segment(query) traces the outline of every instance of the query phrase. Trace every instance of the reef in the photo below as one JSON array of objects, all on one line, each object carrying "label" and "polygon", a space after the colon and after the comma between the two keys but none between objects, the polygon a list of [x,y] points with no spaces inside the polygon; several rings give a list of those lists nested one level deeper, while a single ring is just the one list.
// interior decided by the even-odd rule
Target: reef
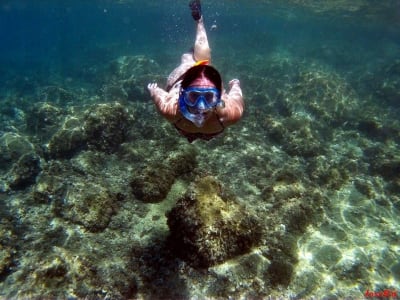
[{"label": "reef", "polygon": [[181,151],[177,151],[160,161],[155,161],[147,166],[142,172],[134,175],[130,183],[132,191],[136,198],[146,203],[154,203],[162,201],[166,196],[170,190],[175,180],[193,171],[197,165],[196,158],[197,154],[195,149],[191,147],[184,147]]},{"label": "reef", "polygon": [[38,174],[41,172],[41,165],[40,156],[35,152],[41,152],[29,140],[29,139],[16,133],[6,133],[0,137],[0,168],[4,173],[4,175],[0,177],[0,191],[5,192],[11,189],[15,190],[22,189],[34,183]]},{"label": "reef", "polygon": [[168,75],[155,60],[145,56],[124,56],[79,72],[91,84],[82,88],[83,81],[54,83],[8,81],[10,96],[0,92],[4,105],[0,109],[0,297],[9,298],[201,299],[206,298],[308,298],[312,297],[361,298],[365,288],[395,288],[399,277],[398,253],[400,194],[400,165],[398,108],[391,99],[397,99],[398,61],[392,60],[378,66],[372,75],[341,72],[321,63],[326,57],[333,58],[337,52],[321,54],[317,57],[297,59],[271,47],[273,53],[257,57],[228,53],[221,61],[222,73],[240,77],[246,99],[246,114],[239,123],[226,129],[222,135],[208,142],[198,141],[190,144],[156,113],[146,90],[146,84],[155,80],[161,84]]},{"label": "reef", "polygon": [[97,150],[110,153],[115,152],[120,145],[125,141],[132,122],[132,117],[120,103],[113,103],[94,105],[78,116],[70,115],[66,116],[61,127],[50,139],[48,146],[48,151],[51,157],[68,157],[72,156],[81,150],[88,149]]},{"label": "reef", "polygon": [[400,100],[400,60],[396,60],[390,64],[385,66],[380,70],[378,70],[377,75],[372,82],[376,89],[375,92],[378,97],[386,103],[396,108]]},{"label": "reef", "polygon": [[197,179],[189,189],[183,198],[179,199],[176,205],[167,215],[170,232],[169,243],[174,248],[174,252],[188,262],[197,267],[206,268],[236,256],[247,252],[254,246],[261,242],[262,231],[261,226],[259,221],[254,214],[231,198],[216,179],[211,176],[207,176],[202,178]]},{"label": "reef", "polygon": [[26,121],[28,131],[38,136],[42,140],[48,140],[58,129],[60,123],[61,123],[64,112],[61,108],[49,102],[40,102],[34,104],[32,108],[28,111]]},{"label": "reef", "polygon": [[164,79],[161,75],[161,68],[156,61],[147,57],[142,55],[136,56],[123,56],[109,63],[100,78],[103,78],[103,84],[102,89],[104,100],[113,99],[119,101],[136,101],[139,99],[145,99],[147,96],[147,92],[146,87],[149,82],[156,80],[162,83]]}]

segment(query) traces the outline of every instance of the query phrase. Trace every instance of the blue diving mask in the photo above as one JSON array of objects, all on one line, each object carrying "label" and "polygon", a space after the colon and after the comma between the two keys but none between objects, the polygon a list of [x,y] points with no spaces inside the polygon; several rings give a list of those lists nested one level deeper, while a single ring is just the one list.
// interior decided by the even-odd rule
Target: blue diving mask
[{"label": "blue diving mask", "polygon": [[224,103],[221,98],[221,93],[217,88],[213,88],[187,87],[189,88],[182,89],[179,98],[179,106],[180,110],[184,117],[194,123],[198,127],[202,127],[209,116],[207,112],[217,107],[224,107]]}]

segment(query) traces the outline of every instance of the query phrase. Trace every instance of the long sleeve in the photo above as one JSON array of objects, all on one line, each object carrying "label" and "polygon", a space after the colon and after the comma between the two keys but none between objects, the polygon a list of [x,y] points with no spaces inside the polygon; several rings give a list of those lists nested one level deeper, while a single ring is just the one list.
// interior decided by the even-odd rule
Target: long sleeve
[{"label": "long sleeve", "polygon": [[158,87],[151,92],[152,99],[155,104],[157,109],[168,121],[173,122],[177,119],[178,103],[177,104],[178,95],[178,91],[175,87],[168,92]]},{"label": "long sleeve", "polygon": [[231,88],[229,92],[222,95],[222,99],[225,103],[225,107],[218,109],[218,113],[220,120],[224,125],[224,126],[228,126],[233,124],[237,122],[242,116],[244,109],[244,104],[242,92],[240,85],[238,80],[236,80],[231,84]]}]

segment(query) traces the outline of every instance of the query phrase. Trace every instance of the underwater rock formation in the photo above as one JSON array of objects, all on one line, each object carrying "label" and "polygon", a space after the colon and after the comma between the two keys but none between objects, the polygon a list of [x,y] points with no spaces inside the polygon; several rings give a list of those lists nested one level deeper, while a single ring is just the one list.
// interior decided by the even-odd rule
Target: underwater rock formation
[{"label": "underwater rock formation", "polygon": [[29,185],[34,183],[41,169],[40,162],[40,158],[36,153],[35,147],[27,138],[16,133],[6,133],[0,137],[0,170],[3,170],[5,176],[0,176],[0,191],[8,191],[10,188],[15,190],[18,189],[22,189]]},{"label": "underwater rock formation", "polygon": [[113,103],[94,105],[84,112],[82,116],[67,116],[61,129],[55,133],[49,142],[48,149],[51,157],[70,157],[80,150],[87,148],[100,151],[107,153],[113,153],[119,148],[120,144],[124,142],[126,138],[131,125],[132,118],[124,107],[119,103]]},{"label": "underwater rock formation", "polygon": [[57,130],[63,114],[62,110],[54,105],[46,102],[40,102],[34,104],[32,108],[28,111],[26,119],[27,130],[46,139],[51,137],[55,132]]},{"label": "underwater rock formation", "polygon": [[264,124],[268,133],[273,140],[282,146],[282,147],[289,155],[296,156],[301,156],[307,158],[316,156],[320,154],[324,153],[323,144],[323,140],[317,130],[313,126],[309,119],[296,116],[292,116],[292,117],[284,119],[280,122],[266,117]]},{"label": "underwater rock formation", "polygon": [[297,247],[297,243],[298,237],[302,235],[310,224],[316,223],[321,219],[322,213],[321,205],[327,201],[326,197],[322,195],[318,188],[311,185],[305,180],[306,176],[299,170],[292,170],[286,169],[277,171],[273,176],[269,184],[262,192],[262,196],[264,203],[271,205],[266,218],[268,233],[265,237],[268,248],[265,255],[271,262],[266,273],[266,278],[272,286],[287,285],[291,282],[296,263],[298,258]]},{"label": "underwater rock formation", "polygon": [[167,214],[170,231],[169,242],[175,253],[195,267],[206,268],[224,261],[238,255],[248,252],[251,248],[259,243],[261,238],[262,232],[259,221],[253,213],[235,201],[235,199],[225,191],[222,185],[213,176],[206,176],[196,180],[189,189],[184,197],[179,199],[175,207]]},{"label": "underwater rock formation", "polygon": [[10,221],[8,216],[6,216],[5,208],[0,204],[0,208],[2,212],[0,223],[0,279],[10,271],[10,267],[14,264],[14,257],[17,251],[14,249],[15,239],[16,238],[13,231],[13,225]]},{"label": "underwater rock formation", "polygon": [[69,189],[64,199],[64,203],[60,203],[59,211],[64,218],[74,223],[83,225],[88,230],[92,232],[98,232],[104,230],[108,225],[111,220],[112,216],[116,214],[124,195],[112,193],[100,183],[91,183],[83,180],[80,182],[75,182],[72,188]]},{"label": "underwater rock formation", "polygon": [[372,146],[364,150],[365,158],[369,165],[369,169],[372,174],[379,175],[388,180],[396,179],[400,178],[400,151],[397,149],[388,148],[377,146]]},{"label": "underwater rock formation", "polygon": [[124,197],[122,194],[110,187],[108,183],[101,180],[95,180],[88,174],[82,174],[83,170],[76,170],[68,164],[52,161],[46,167],[42,172],[33,191],[32,197],[35,203],[50,203],[54,214],[72,222],[83,226],[87,230],[91,232],[98,232],[104,230],[108,225],[111,220],[112,216],[116,214]]},{"label": "underwater rock formation", "polygon": [[6,170],[11,167],[12,164],[17,162],[22,156],[26,154],[34,151],[34,145],[25,137],[16,133],[8,132],[3,134],[0,138],[0,169]]},{"label": "underwater rock formation", "polygon": [[87,138],[87,144],[90,149],[94,149],[108,153],[111,153],[116,151],[120,144],[124,142],[132,120],[126,109],[118,102],[97,105],[85,112],[84,125],[84,131]]},{"label": "underwater rock formation", "polygon": [[102,87],[103,95],[106,100],[119,101],[131,101],[144,100],[149,97],[146,89],[147,83],[155,80],[161,83],[164,79],[161,74],[161,67],[153,60],[141,55],[137,56],[123,56],[111,62],[106,71],[104,81],[107,83]]},{"label": "underwater rock formation", "polygon": [[48,144],[48,150],[49,154],[52,158],[56,158],[69,157],[73,155],[81,149],[85,148],[86,144],[86,136],[84,131],[81,125],[82,121],[78,118],[73,116],[67,116],[64,121],[62,126],[51,138]]},{"label": "underwater rock formation", "polygon": [[131,182],[132,191],[136,198],[147,203],[154,203],[162,201],[167,195],[176,178],[188,173],[192,171],[197,166],[195,148],[187,147],[182,150],[174,153],[173,153],[161,163],[157,162],[148,166],[139,174],[134,176]]},{"label": "underwater rock formation", "polygon": [[26,187],[26,186],[34,183],[36,179],[36,176],[40,173],[41,169],[40,164],[40,157],[33,153],[27,153],[22,156],[13,166],[7,174],[6,176],[8,184],[12,189],[20,189]]},{"label": "underwater rock formation", "polygon": [[397,107],[400,100],[400,60],[395,60],[393,63],[385,67],[381,72],[380,76],[377,78],[373,78],[375,79],[373,83],[376,87],[375,94],[381,99],[390,105]]},{"label": "underwater rock formation", "polygon": [[41,101],[46,102],[53,103],[58,105],[63,106],[69,105],[75,101],[76,101],[77,97],[74,93],[68,90],[56,85],[51,85],[53,86],[49,86],[41,87],[39,91],[39,97]]}]

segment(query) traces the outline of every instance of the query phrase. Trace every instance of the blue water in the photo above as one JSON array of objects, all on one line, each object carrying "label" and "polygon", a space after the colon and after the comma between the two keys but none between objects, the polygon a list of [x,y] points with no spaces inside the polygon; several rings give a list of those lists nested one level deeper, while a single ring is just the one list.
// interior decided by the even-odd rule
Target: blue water
[{"label": "blue water", "polygon": [[[287,197],[287,203],[320,199],[312,193],[321,193],[322,216],[307,229],[296,229],[292,237],[289,224],[274,224],[267,229],[277,236],[282,233],[294,250],[282,248],[293,256],[293,276],[281,286],[273,286],[269,266],[268,244],[238,261],[205,272],[191,268],[164,249],[164,239],[168,232],[164,214],[188,187],[190,175],[179,178],[168,199],[154,206],[138,201],[130,191],[130,177],[168,158],[168,153],[184,153],[189,146],[157,113],[146,90],[147,82],[157,80],[161,87],[170,71],[179,64],[180,56],[192,47],[195,27],[186,0],[146,1],[100,1],[0,0],[0,249],[0,297],[106,297],[160,298],[244,297],[257,298],[275,296],[360,298],[366,290],[381,291],[388,289],[400,291],[399,241],[400,157],[400,1],[304,1],[244,1],[203,1],[203,10],[214,64],[221,73],[225,84],[237,76],[241,81],[247,107],[243,120],[228,130],[223,138],[191,145],[198,153],[199,174],[212,173],[261,216],[272,215],[286,204],[272,202]],[[75,141],[60,129],[79,130],[87,120],[108,123],[92,115],[104,113],[99,103],[110,103],[110,111],[120,113],[117,100],[133,117],[109,125],[116,130],[133,123],[130,132],[121,134],[122,146],[111,144],[114,150],[90,148],[80,145],[64,156],[48,148],[55,135],[62,153],[64,139]],[[110,226],[93,233],[78,213],[88,214],[79,202],[85,190],[113,194],[121,203],[104,211],[111,215]],[[8,176],[17,174],[19,159],[28,149],[38,154],[41,168],[29,184],[20,188],[9,187]],[[117,63],[122,56],[138,65],[143,61],[149,64],[131,72]],[[286,271],[275,270],[278,275],[284,277]],[[79,271],[89,276],[82,280]],[[125,71],[116,75],[119,66]],[[105,113],[106,120],[116,121]],[[88,142],[95,144],[97,136]]]},{"label": "blue water", "polygon": [[[2,1],[0,10],[1,66],[23,73],[40,71],[45,74],[48,69],[64,74],[76,72],[81,68],[95,64],[106,64],[110,59],[123,55],[145,54],[168,64],[176,64],[180,53],[190,48],[193,36],[193,24],[187,9],[187,1],[164,1],[160,3],[152,4],[145,1],[92,1],[42,1],[38,2],[20,1]],[[399,20],[385,20],[386,15],[379,15],[371,22],[364,17],[344,12],[312,15],[307,11],[296,9],[289,5],[276,7],[253,1],[207,3],[203,4],[208,26],[216,24],[218,29],[209,33],[215,61],[224,56],[226,48],[237,53],[243,61],[251,60],[254,55],[267,55],[276,48],[289,51],[295,56],[320,56],[321,48],[337,47],[353,59],[343,63],[337,57],[325,57],[327,63],[346,68],[396,56],[399,45]]]}]

